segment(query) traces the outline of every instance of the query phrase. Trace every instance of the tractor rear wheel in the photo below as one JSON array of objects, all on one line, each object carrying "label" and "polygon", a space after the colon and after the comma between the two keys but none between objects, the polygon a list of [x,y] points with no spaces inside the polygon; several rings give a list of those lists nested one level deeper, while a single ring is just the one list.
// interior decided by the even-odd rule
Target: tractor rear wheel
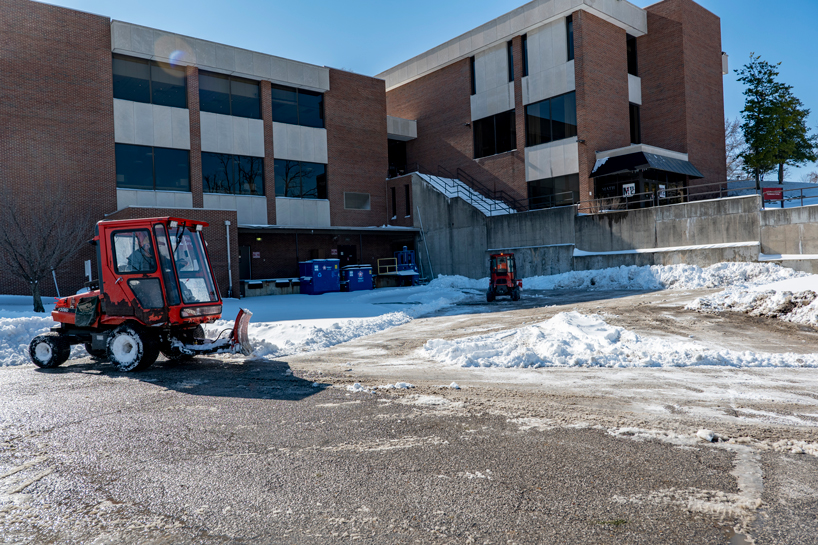
[{"label": "tractor rear wheel", "polygon": [[70,355],[70,344],[67,339],[57,333],[52,332],[36,336],[31,342],[29,346],[29,354],[31,359],[34,364],[41,368],[55,368],[67,361]]},{"label": "tractor rear wheel", "polygon": [[114,329],[108,336],[106,352],[109,360],[116,365],[119,370],[125,372],[144,370],[151,366],[157,359],[159,352],[159,343],[156,337],[138,326],[123,324]]},{"label": "tractor rear wheel", "polygon": [[97,360],[107,360],[107,351],[104,349],[93,349],[91,343],[85,343],[84,346],[87,353],[93,358]]},{"label": "tractor rear wheel", "polygon": [[511,293],[511,297],[512,301],[519,301],[521,297],[521,295],[519,289],[513,289]]},{"label": "tractor rear wheel", "polygon": [[494,301],[495,299],[495,293],[491,290],[490,289],[487,293],[486,298],[489,303]]}]

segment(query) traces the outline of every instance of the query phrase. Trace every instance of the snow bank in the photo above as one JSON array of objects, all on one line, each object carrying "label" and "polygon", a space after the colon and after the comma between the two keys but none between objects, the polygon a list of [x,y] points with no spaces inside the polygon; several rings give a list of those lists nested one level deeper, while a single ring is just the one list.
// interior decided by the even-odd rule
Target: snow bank
[{"label": "snow bank", "polygon": [[5,317],[0,318],[0,367],[30,363],[28,352],[28,345],[35,336],[46,332],[55,324],[49,314],[44,316],[41,314],[37,316],[13,317],[9,318]]},{"label": "snow bank", "polygon": [[542,323],[506,331],[454,340],[435,339],[428,341],[422,349],[429,357],[443,364],[465,367],[528,368],[553,367],[676,367],[705,366],[754,367],[818,367],[818,354],[805,355],[795,354],[770,354],[711,349],[694,342],[682,340],[672,342],[664,339],[643,337],[622,328],[609,325],[598,316],[585,315],[575,312],[559,314]]},{"label": "snow bank", "polygon": [[524,289],[544,290],[567,289],[598,290],[650,290],[673,289],[705,289],[722,287],[737,283],[748,285],[764,284],[797,277],[804,274],[769,263],[720,263],[703,269],[693,265],[648,266],[628,266],[586,271],[574,271],[556,275],[535,277],[524,279],[523,284]]},{"label": "snow bank", "polygon": [[818,326],[818,275],[810,275],[803,273],[799,276],[775,282],[758,285],[739,284],[729,287],[721,292],[696,299],[686,307],[689,309],[706,312],[736,311],[756,316],[776,318],[796,323]]}]

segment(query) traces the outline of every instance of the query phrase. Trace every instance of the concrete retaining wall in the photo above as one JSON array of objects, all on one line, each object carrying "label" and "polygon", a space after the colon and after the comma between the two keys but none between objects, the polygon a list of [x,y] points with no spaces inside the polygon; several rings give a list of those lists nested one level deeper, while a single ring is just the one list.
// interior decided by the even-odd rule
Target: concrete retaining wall
[{"label": "concrete retaining wall", "polygon": [[[761,254],[785,254],[781,265],[811,272],[818,271],[818,260],[792,258],[793,254],[818,254],[818,206],[784,209],[761,210],[760,196],[739,197],[593,215],[577,215],[575,207],[563,207],[490,217],[486,217],[460,198],[449,199],[417,177],[413,177],[413,199],[421,212],[435,276],[439,274],[457,274],[475,278],[487,277],[488,255],[500,251],[515,252],[520,275],[527,277],[627,265],[665,265],[685,263],[704,267],[721,262],[757,262]],[[419,258],[427,277],[428,263],[422,243],[418,240]],[[707,245],[722,245],[715,248],[694,248]],[[415,227],[421,227],[416,216]]]}]

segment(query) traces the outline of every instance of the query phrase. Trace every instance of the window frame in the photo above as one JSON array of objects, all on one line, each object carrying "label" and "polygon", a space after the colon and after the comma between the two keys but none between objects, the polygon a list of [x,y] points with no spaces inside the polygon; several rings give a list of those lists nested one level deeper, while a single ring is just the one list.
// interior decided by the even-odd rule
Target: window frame
[{"label": "window frame", "polygon": [[642,144],[641,121],[641,105],[634,103],[629,103],[629,118],[630,136],[631,144]]},{"label": "window frame", "polygon": [[[130,62],[136,62],[140,64],[146,64],[148,68],[148,79],[147,77],[148,89],[147,91],[148,101],[134,100],[131,98],[120,98],[116,96],[116,86],[112,83],[113,98],[120,100],[127,100],[133,102],[185,109],[189,109],[188,88],[188,79],[186,70],[182,67],[174,67],[170,64],[157,62],[158,61],[125,55],[117,53],[112,53],[112,80],[113,78],[113,65],[114,61],[119,60]],[[154,102],[153,89],[153,71],[154,67],[162,69],[168,68],[182,72],[184,92],[184,106],[171,105]]]},{"label": "window frame", "polygon": [[[151,189],[135,187],[120,187],[118,179],[116,183],[117,189],[151,191],[175,192],[182,193],[192,193],[191,175],[190,150],[175,148],[168,148],[157,146],[147,146],[135,144],[115,143],[115,178],[118,174],[118,168],[120,164],[116,159],[116,152],[117,146],[128,146],[132,147],[150,149],[151,161],[151,169],[152,185]],[[187,153],[187,160],[188,186],[187,190],[171,189],[157,189],[156,162],[156,149],[170,150]]]},{"label": "window frame", "polygon": [[[270,90],[283,90],[294,91],[295,95],[295,103],[296,123],[292,123],[275,119],[275,106],[277,102],[273,96],[272,101],[272,112],[273,110],[272,121],[275,123],[281,123],[306,127],[324,129],[326,128],[325,107],[325,94],[320,92],[307,90],[294,87],[277,84],[273,83]],[[312,94],[320,96],[319,111],[319,118],[321,121],[321,127],[315,127],[314,125],[302,123],[301,114],[302,116],[302,107],[300,98],[303,93],[305,95]]]},{"label": "window frame", "polygon": [[[261,92],[260,81],[216,72],[199,70],[199,88],[200,112],[212,113],[218,115],[228,115],[234,117],[239,117],[245,119],[262,119]],[[229,110],[227,114],[220,112],[213,112],[201,107],[201,94],[202,90],[201,85],[201,78],[204,74],[205,77],[213,77],[215,74],[215,79],[226,79],[228,83],[228,106]],[[233,81],[241,83],[246,83],[255,85],[258,89],[258,116],[250,116],[240,115],[233,113]]]},{"label": "window frame", "polygon": [[626,41],[627,63],[628,74],[629,74],[639,78],[637,38],[629,34],[626,34]]},{"label": "window frame", "polygon": [[[111,253],[113,262],[114,270],[118,275],[150,275],[157,272],[158,262],[156,248],[156,241],[154,240],[150,229],[142,227],[137,228],[113,230],[110,235],[110,246],[113,251]],[[123,233],[130,233],[135,238],[137,232],[141,232],[146,233],[151,242],[154,260],[154,266],[152,270],[148,271],[128,271],[120,270],[120,264],[117,255],[116,236]]]},{"label": "window frame", "polygon": [[[258,197],[262,197],[266,196],[266,181],[264,171],[264,157],[248,156],[225,153],[205,152],[201,152],[202,160],[202,188],[203,194],[214,195],[228,195]],[[205,154],[212,156],[218,156],[227,157],[230,164],[230,172],[228,173],[227,185],[231,190],[230,192],[208,191],[206,188],[208,184],[205,180]],[[243,185],[241,181],[241,176],[239,171],[241,160],[247,158],[260,161],[261,193],[247,193],[238,191]]]},{"label": "window frame", "polygon": [[[525,106],[525,115],[526,147],[533,147],[557,141],[570,139],[578,136],[578,120],[574,119],[573,125],[575,134],[569,135],[559,139],[554,139],[554,114],[552,104],[553,100],[567,97],[573,94],[574,106],[573,110],[576,116],[576,91],[569,91],[569,92],[554,96]],[[548,120],[548,124],[549,130],[548,135],[548,139],[541,142],[533,143],[532,140],[531,124],[530,117],[534,117],[527,112],[530,107],[542,104],[548,102],[549,115]]]},{"label": "window frame", "polygon": [[529,77],[528,57],[527,38],[527,34],[522,35],[522,43],[523,67],[522,77]]},{"label": "window frame", "polygon": [[[301,161],[286,159],[274,159],[274,190],[275,198],[286,198],[301,199],[329,201],[329,172],[328,164],[320,163],[315,163],[307,161]],[[290,196],[278,193],[278,170],[275,165],[279,162],[288,162],[297,164],[299,171],[298,177],[299,179],[299,196]],[[317,177],[316,178],[316,197],[305,196],[303,182],[303,177],[300,173],[304,164],[311,165],[319,165],[323,167],[324,185],[325,197],[319,197],[319,187]]]},{"label": "window frame", "polygon": [[507,51],[508,73],[508,81],[513,82],[515,77],[514,70],[513,42],[511,39],[507,43]]},{"label": "window frame", "polygon": [[470,74],[471,94],[472,96],[476,95],[476,77],[475,58],[473,55],[470,59]]},{"label": "window frame", "polygon": [[[516,110],[508,110],[503,112],[472,121],[473,143],[473,154],[475,160],[483,158],[510,152],[516,150]],[[484,123],[489,119],[492,119],[493,153],[478,155],[477,124],[481,122],[481,132]],[[499,150],[498,143],[498,132],[497,134],[498,116],[510,116],[509,125],[511,129],[510,138],[510,149]],[[480,150],[485,146],[479,146]]]},{"label": "window frame", "polygon": [[574,36],[573,14],[566,17],[567,50],[567,63],[575,59]]}]

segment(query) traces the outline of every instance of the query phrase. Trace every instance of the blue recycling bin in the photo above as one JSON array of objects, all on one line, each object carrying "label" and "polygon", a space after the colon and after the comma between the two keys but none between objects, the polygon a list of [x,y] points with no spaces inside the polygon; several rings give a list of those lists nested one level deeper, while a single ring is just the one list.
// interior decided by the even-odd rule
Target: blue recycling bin
[{"label": "blue recycling bin", "polygon": [[340,263],[338,259],[317,259],[299,263],[299,267],[301,278],[300,292],[303,294],[313,294],[311,295],[340,291],[340,274],[339,265]]},{"label": "blue recycling bin", "polygon": [[373,290],[372,273],[372,269],[371,265],[350,265],[342,269],[342,279],[347,287],[347,291]]}]

